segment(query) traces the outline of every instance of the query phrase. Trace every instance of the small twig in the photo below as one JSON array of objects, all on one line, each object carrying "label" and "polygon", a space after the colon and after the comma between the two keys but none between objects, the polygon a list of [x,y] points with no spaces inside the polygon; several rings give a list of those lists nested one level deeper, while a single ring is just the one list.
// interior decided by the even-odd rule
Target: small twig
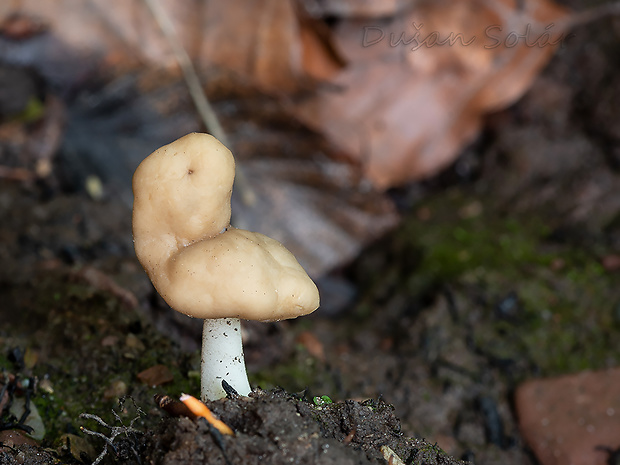
[{"label": "small twig", "polygon": [[[109,426],[106,422],[96,415],[84,413],[80,414],[80,418],[90,419],[95,421],[102,426],[109,429],[111,432],[109,437],[101,433],[89,430],[84,427],[80,427],[80,429],[83,433],[103,439],[107,446],[101,452],[97,458],[93,461],[92,465],[98,465],[103,459],[107,453],[109,447],[116,453],[118,453],[113,441],[120,435],[124,433],[127,437],[129,433],[142,434],[142,432],[132,427],[134,422],[140,417],[135,418],[131,421],[130,426]],[[113,410],[115,418],[122,424],[121,420],[118,414]]]},{"label": "small twig", "polygon": [[[132,401],[133,405],[136,410],[137,416],[133,418],[130,422],[130,427],[133,427],[134,423],[142,416],[143,417],[147,416],[145,412],[137,405],[134,398],[130,396],[124,396],[119,399],[119,409],[122,410],[124,406],[126,400],[129,399]],[[112,410],[112,414],[113,413],[118,422],[122,424],[122,421],[119,415],[116,411]]]},{"label": "small twig", "polygon": [[[196,68],[176,33],[174,27],[165,11],[161,7],[159,0],[144,0],[159,27],[168,41],[177,62],[182,72],[192,100],[207,130],[228,148],[232,148],[229,140],[212,106],[204,93]],[[242,170],[238,166],[234,185],[239,189],[243,203],[247,205],[253,205],[256,200],[256,196],[250,187]]]},{"label": "small twig", "polygon": [[221,434],[233,436],[235,435],[234,431],[225,423],[217,418],[205,404],[192,396],[186,394],[182,394],[180,399],[191,411],[197,418],[205,418],[205,420],[216,428]]},{"label": "small twig", "polygon": [[198,75],[188,54],[176,35],[173,25],[168,16],[162,8],[157,0],[144,0],[170,45],[183,74],[194,104],[208,130],[227,147],[230,147],[227,137],[211,105],[203,91]]},{"label": "small twig", "polygon": [[405,463],[389,446],[385,445],[380,448],[382,454],[384,458],[388,463],[390,465],[405,465]]}]

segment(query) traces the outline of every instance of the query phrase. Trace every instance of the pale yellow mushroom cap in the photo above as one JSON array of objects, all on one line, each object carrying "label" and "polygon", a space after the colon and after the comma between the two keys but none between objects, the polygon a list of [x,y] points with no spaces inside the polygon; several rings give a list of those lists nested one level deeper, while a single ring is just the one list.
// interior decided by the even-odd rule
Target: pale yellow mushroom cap
[{"label": "pale yellow mushroom cap", "polygon": [[192,133],[158,149],[140,163],[134,174],[133,181],[134,204],[133,213],[133,230],[136,253],[140,261],[150,274],[153,269],[160,268],[169,256],[183,247],[219,233],[229,225],[231,214],[230,201],[235,171],[234,159],[230,151],[215,138],[206,134]]},{"label": "pale yellow mushroom cap", "polygon": [[290,252],[278,242],[263,235],[230,227],[230,201],[235,167],[232,153],[211,135],[193,133],[157,150],[143,161],[134,174],[133,183],[134,196],[133,229],[136,254],[159,293],[173,309],[188,315],[200,318],[237,318],[265,321],[293,318],[310,313],[319,307],[319,295],[316,286]]}]

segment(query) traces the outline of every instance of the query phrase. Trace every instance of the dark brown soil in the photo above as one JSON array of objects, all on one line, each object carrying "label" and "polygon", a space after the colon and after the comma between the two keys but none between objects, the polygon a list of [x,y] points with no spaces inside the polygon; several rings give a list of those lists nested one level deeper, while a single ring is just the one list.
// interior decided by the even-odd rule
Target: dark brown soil
[{"label": "dark brown soil", "polygon": [[254,392],[249,399],[223,400],[209,404],[219,417],[236,431],[236,437],[218,435],[205,421],[194,422],[185,418],[164,421],[157,432],[150,440],[151,450],[148,454],[148,460],[160,464],[248,464],[269,463],[274,465],[291,463],[302,464],[382,464],[386,462],[385,456],[381,451],[381,446],[387,446],[406,463],[421,464],[453,464],[462,463],[451,458],[437,447],[418,439],[408,439],[402,433],[399,420],[395,416],[393,408],[381,400],[360,402],[348,401],[317,406],[306,399],[300,399],[280,390]]}]

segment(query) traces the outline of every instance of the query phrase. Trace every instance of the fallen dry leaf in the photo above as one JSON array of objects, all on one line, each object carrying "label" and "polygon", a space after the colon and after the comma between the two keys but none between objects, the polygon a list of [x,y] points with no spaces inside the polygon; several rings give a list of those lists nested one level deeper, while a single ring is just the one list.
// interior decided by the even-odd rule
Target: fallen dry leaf
[{"label": "fallen dry leaf", "polygon": [[264,232],[285,244],[311,276],[320,277],[343,263],[347,263],[357,255],[363,246],[394,226],[399,221],[395,208],[388,198],[371,189],[363,189],[355,175],[355,171],[349,166],[326,160],[317,161],[304,159],[262,158],[242,162],[247,181],[255,195],[255,201],[249,204],[242,201],[237,193],[233,192],[233,226]]},{"label": "fallen dry leaf", "polygon": [[40,21],[35,17],[22,14],[19,12],[14,12],[5,17],[0,23],[0,35],[13,40],[20,40],[27,39],[42,33],[46,30],[46,25]]},{"label": "fallen dry leaf", "polygon": [[173,376],[169,369],[164,365],[155,365],[139,373],[137,377],[141,382],[149,386],[157,386],[173,381]]},{"label": "fallen dry leaf", "polygon": [[[214,0],[189,0],[181,3],[170,0],[157,0],[184,48],[193,59],[198,69],[209,70],[215,65],[236,73],[249,84],[270,92],[291,92],[307,86],[312,82],[311,78],[330,76],[341,65],[327,37],[302,20],[293,0],[232,0],[225,2]],[[50,69],[69,61],[82,62],[75,74],[82,75],[101,67],[109,74],[113,68],[120,72],[145,66],[154,66],[168,69],[178,67],[170,45],[151,14],[144,0],[60,0],[53,2],[39,2],[35,0],[23,0],[18,3],[19,11],[11,1],[0,4],[0,26],[14,37],[28,38],[24,30],[30,31],[37,25],[36,33],[43,39],[38,42],[6,44],[10,51],[6,53],[11,60],[18,59],[17,55],[41,54],[46,63],[45,68]]]},{"label": "fallen dry leaf", "polygon": [[215,0],[207,2],[207,25],[198,56],[198,62],[205,65],[211,63],[230,69],[256,82],[259,87],[269,90],[291,91],[297,87],[302,67],[301,62],[302,52],[299,26],[292,2],[279,0],[236,0],[225,2]]},{"label": "fallen dry leaf", "polygon": [[318,81],[326,81],[334,77],[345,65],[345,61],[335,47],[332,41],[331,31],[325,23],[321,21],[315,20],[302,12],[298,14],[299,28],[299,37],[301,42],[302,56],[302,67],[304,74]]},{"label": "fallen dry leaf", "polygon": [[[246,90],[215,104],[215,108],[230,136],[231,148],[255,201],[246,203],[241,193],[246,189],[233,189],[233,225],[268,235],[285,244],[314,278],[321,277],[334,268],[352,260],[364,246],[397,224],[398,215],[390,199],[360,180],[360,169],[354,165],[333,160],[327,146],[322,140],[293,121],[275,100],[255,90]],[[126,93],[121,103],[114,107],[106,102],[105,95],[94,97],[103,101],[104,111],[87,107],[73,108],[65,137],[65,154],[79,153],[81,158],[68,160],[77,167],[88,166],[89,170],[84,176],[95,173],[104,181],[108,192],[119,192],[130,206],[132,201],[131,178],[134,168],[153,150],[189,132],[200,130],[193,109],[187,101],[184,87],[177,83]],[[117,162],[110,163],[112,153]]]},{"label": "fallen dry leaf", "polygon": [[300,333],[297,337],[296,342],[304,346],[308,353],[314,357],[322,362],[325,362],[325,355],[324,346],[314,333],[309,331],[305,331]]},{"label": "fallen dry leaf", "polygon": [[614,272],[620,270],[620,254],[610,254],[602,257],[601,262],[604,269],[609,272]]},{"label": "fallen dry leaf", "polygon": [[421,2],[415,9],[389,19],[374,20],[345,20],[335,31],[335,39],[349,65],[335,78],[316,93],[298,102],[294,110],[301,119],[323,134],[363,166],[366,176],[378,187],[383,189],[434,174],[454,160],[461,148],[475,137],[480,128],[483,115],[511,104],[522,95],[564,37],[562,29],[554,24],[568,16],[567,10],[546,0],[443,0]]}]

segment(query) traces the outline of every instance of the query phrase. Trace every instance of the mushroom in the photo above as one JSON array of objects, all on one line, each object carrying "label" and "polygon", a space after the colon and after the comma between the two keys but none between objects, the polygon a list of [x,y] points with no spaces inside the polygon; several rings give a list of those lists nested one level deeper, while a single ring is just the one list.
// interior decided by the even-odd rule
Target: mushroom
[{"label": "mushroom", "polygon": [[240,319],[270,321],[294,318],[313,312],[319,305],[319,296],[317,288],[293,255],[282,244],[262,234],[234,228],[230,225],[232,188],[235,172],[235,163],[231,152],[215,138],[206,134],[192,133],[158,149],[141,162],[133,177],[134,206],[133,211],[133,232],[136,255],[158,292],[173,309],[190,316],[204,319],[201,367],[201,399],[214,400],[226,396],[221,381],[226,380],[240,395],[248,395],[251,391],[246,372],[241,338]]}]

